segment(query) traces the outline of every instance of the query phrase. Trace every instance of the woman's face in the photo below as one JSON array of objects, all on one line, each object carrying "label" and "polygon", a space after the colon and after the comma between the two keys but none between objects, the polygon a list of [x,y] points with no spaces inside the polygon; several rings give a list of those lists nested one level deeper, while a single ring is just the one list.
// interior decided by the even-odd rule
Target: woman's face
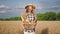
[{"label": "woman's face", "polygon": [[29,13],[30,12],[34,9],[30,6],[28,8]]}]

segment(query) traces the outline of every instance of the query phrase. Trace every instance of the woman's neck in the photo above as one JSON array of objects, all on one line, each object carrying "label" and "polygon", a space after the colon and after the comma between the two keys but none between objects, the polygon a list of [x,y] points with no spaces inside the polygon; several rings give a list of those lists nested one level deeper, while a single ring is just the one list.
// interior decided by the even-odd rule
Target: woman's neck
[{"label": "woman's neck", "polygon": [[28,12],[28,14],[33,14],[30,12]]}]

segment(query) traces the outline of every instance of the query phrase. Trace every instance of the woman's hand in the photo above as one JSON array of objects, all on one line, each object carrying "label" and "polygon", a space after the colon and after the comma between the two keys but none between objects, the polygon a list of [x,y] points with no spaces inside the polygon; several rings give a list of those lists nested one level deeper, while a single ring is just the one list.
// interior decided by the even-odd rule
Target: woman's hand
[{"label": "woman's hand", "polygon": [[25,29],[31,29],[35,28],[36,24],[34,21],[29,22],[31,23],[25,23],[24,21],[23,25]]},{"label": "woman's hand", "polygon": [[37,22],[36,24],[35,21],[32,21],[31,24],[35,26],[36,26]]},{"label": "woman's hand", "polygon": [[30,24],[28,23],[27,23],[23,23],[24,29],[32,29],[31,25],[32,26],[31,22]]}]

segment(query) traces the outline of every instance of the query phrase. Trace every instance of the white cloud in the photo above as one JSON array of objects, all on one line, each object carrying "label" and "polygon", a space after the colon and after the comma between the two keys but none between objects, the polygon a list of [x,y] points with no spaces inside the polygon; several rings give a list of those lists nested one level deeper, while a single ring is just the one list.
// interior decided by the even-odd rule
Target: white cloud
[{"label": "white cloud", "polygon": [[0,8],[9,8],[9,7],[4,5],[0,5]]},{"label": "white cloud", "polygon": [[0,14],[6,13],[6,11],[0,11]]},{"label": "white cloud", "polygon": [[[4,5],[0,5],[0,15],[2,12],[2,14],[7,12],[7,10],[11,7]],[[3,9],[2,10],[2,8],[3,8]]]},{"label": "white cloud", "polygon": [[39,4],[35,4],[37,10],[38,9],[42,9],[42,6]]}]

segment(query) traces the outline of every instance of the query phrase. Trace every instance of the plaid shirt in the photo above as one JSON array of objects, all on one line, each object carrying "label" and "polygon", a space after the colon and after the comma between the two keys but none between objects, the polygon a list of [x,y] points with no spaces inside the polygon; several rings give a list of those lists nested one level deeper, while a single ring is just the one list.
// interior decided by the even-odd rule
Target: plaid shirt
[{"label": "plaid shirt", "polygon": [[27,14],[27,17],[29,21],[33,21],[35,17],[33,14]]}]

